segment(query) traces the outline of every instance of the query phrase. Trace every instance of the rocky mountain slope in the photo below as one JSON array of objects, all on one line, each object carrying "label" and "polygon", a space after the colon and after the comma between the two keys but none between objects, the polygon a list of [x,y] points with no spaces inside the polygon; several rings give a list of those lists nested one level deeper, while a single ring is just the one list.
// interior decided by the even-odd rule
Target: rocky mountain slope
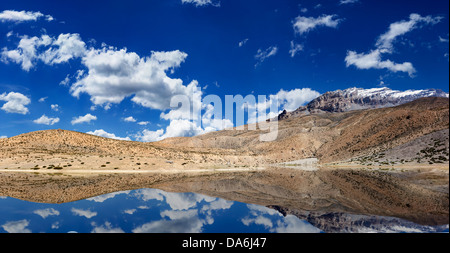
[{"label": "rocky mountain slope", "polygon": [[[296,117],[292,117],[279,121],[278,138],[273,142],[259,142],[259,136],[264,131],[256,130],[231,131],[226,130],[189,138],[173,138],[165,140],[159,143],[168,147],[175,146],[229,149],[242,151],[248,151],[264,156],[267,163],[277,163],[315,157],[322,163],[345,161],[355,157],[361,157],[389,150],[412,141],[418,138],[437,131],[448,129],[449,123],[449,102],[448,98],[429,97],[431,98],[423,98],[399,106],[383,108],[332,113],[318,113]],[[446,156],[448,164],[448,147],[441,155]],[[441,142],[445,142],[448,135],[443,134]],[[400,153],[398,161],[402,159]]]},{"label": "rocky mountain slope", "polygon": [[364,89],[360,88],[351,88],[344,90],[340,90],[327,92],[313,100],[305,106],[301,106],[296,110],[292,112],[283,112],[279,117],[279,119],[285,119],[289,117],[301,116],[313,113],[320,113],[327,112],[331,113],[338,112],[344,112],[354,110],[369,109],[389,107],[400,105],[424,97],[441,97],[448,98],[449,94],[439,90],[433,89],[400,91],[391,89],[386,87],[381,88]]}]

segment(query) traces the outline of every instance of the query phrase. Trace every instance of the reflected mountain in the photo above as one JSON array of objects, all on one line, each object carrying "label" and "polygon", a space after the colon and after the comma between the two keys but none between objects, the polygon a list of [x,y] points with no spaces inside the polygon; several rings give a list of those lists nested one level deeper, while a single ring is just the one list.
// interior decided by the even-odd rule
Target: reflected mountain
[{"label": "reflected mountain", "polygon": [[[188,174],[142,174],[82,176],[22,174],[18,177],[5,173],[0,176],[11,179],[0,187],[0,195],[12,197],[0,199],[3,232],[28,231],[41,232],[29,217],[41,217],[45,222],[52,219],[54,223],[45,225],[59,227],[77,218],[71,231],[84,232],[274,232],[440,232],[448,231],[449,216],[448,173],[438,173],[421,169],[405,172],[352,169],[322,169],[315,171],[306,171],[294,169],[275,168],[262,171]],[[71,214],[62,220],[55,219],[64,213]],[[28,210],[27,216],[19,214]],[[33,205],[33,211],[26,205]],[[43,203],[60,203],[57,205]]]},{"label": "reflected mountain", "polygon": [[307,232],[322,232],[307,222],[292,215],[285,216],[273,209],[265,207],[226,200],[193,193],[173,193],[155,189],[139,189],[137,190],[116,192],[78,201],[61,204],[48,204],[36,203],[5,197],[0,197],[0,232],[17,233],[66,233],[70,232],[87,233],[174,233],[249,232],[292,232],[296,233]]},{"label": "reflected mountain", "polygon": [[346,213],[324,215],[289,213],[278,207],[267,207],[226,200],[195,193],[178,193],[168,192],[157,189],[140,189],[136,190],[116,192],[69,203],[59,204],[48,204],[36,203],[5,197],[0,198],[0,232],[17,233],[152,233],[221,233],[225,232],[292,233],[354,232],[448,232],[448,225],[440,226],[425,226],[395,218],[345,214]]}]

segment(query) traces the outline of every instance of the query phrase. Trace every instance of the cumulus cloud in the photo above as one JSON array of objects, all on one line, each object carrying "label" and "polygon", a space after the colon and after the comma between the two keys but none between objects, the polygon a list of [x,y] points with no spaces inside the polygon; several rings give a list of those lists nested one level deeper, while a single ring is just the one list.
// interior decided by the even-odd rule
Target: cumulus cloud
[{"label": "cumulus cloud", "polygon": [[378,49],[374,49],[369,53],[358,53],[354,51],[348,51],[345,59],[347,67],[353,65],[360,69],[387,69],[393,72],[405,72],[412,76],[416,71],[411,62],[395,63],[390,60],[381,60],[382,51]]},{"label": "cumulus cloud", "polygon": [[[246,104],[247,107],[253,110],[249,110],[249,116],[248,123],[255,123],[264,121],[269,118],[273,118],[275,117],[284,110],[293,111],[304,105],[314,99],[321,95],[316,91],[309,88],[297,89],[299,88],[287,91],[281,89],[275,94],[269,95],[269,98],[264,101],[258,101],[258,103],[252,104]],[[270,111],[267,115],[267,111],[275,102],[281,110],[277,112]]]},{"label": "cumulus cloud", "polygon": [[128,137],[122,138],[124,137],[119,137],[112,133],[109,133],[103,130],[104,129],[98,129],[100,130],[90,131],[86,133],[89,134],[98,136],[112,139],[121,140],[131,141],[132,140]]},{"label": "cumulus cloud", "polygon": [[[196,103],[200,108],[197,110],[189,110],[182,107],[181,108],[172,110],[168,114],[162,113],[161,116],[162,119],[170,120],[169,125],[164,129],[153,131],[145,129],[135,136],[138,141],[149,142],[159,141],[167,138],[176,137],[189,137],[203,134],[214,131],[222,130],[226,128],[233,127],[233,123],[230,119],[216,118],[214,116],[214,106],[210,104],[202,104],[200,96],[198,99],[195,99],[194,108]],[[204,114],[200,114],[203,110]]]},{"label": "cumulus cloud", "polygon": [[0,21],[3,22],[17,22],[15,23],[30,21],[36,21],[40,18],[44,18],[48,21],[52,21],[54,19],[53,17],[49,15],[45,15],[40,12],[25,11],[5,10],[2,12],[0,12]]},{"label": "cumulus cloud", "polygon": [[130,116],[122,119],[126,122],[136,122],[137,121],[134,117]]},{"label": "cumulus cloud", "polygon": [[26,105],[30,104],[31,100],[23,94],[14,92],[11,92],[7,94],[6,93],[0,94],[0,101],[6,101],[6,102],[0,109],[4,110],[5,112],[10,113],[27,114],[29,111]]},{"label": "cumulus cloud", "polygon": [[38,61],[41,61],[46,64],[51,65],[64,63],[74,58],[80,57],[84,55],[86,50],[86,45],[80,38],[79,34],[61,34],[56,38],[46,35],[29,37],[26,35],[22,36],[16,49],[8,50],[6,47],[2,49],[1,56],[1,60],[6,63],[13,62],[17,64],[20,64],[23,70],[28,71],[33,68]]},{"label": "cumulus cloud", "polygon": [[40,117],[40,118],[33,121],[34,123],[39,124],[49,125],[53,125],[59,122],[60,120],[58,117],[54,118],[50,118],[45,115],[45,114]]},{"label": "cumulus cloud", "polygon": [[216,7],[220,7],[220,1],[216,0],[182,0],[180,1],[184,4],[192,4],[196,6],[197,7],[206,6],[210,5]]},{"label": "cumulus cloud", "polygon": [[160,129],[155,131],[151,131],[146,129],[144,130],[136,136],[137,140],[144,142],[150,142],[159,141],[167,138],[174,137],[186,137],[195,136],[204,133],[204,130],[199,126],[193,122],[189,120],[185,120],[181,119],[182,120],[171,120],[169,126],[165,129]]},{"label": "cumulus cloud", "polygon": [[97,120],[97,117],[88,113],[84,116],[75,117],[71,122],[72,125],[84,123],[89,123],[94,120]]},{"label": "cumulus cloud", "polygon": [[117,104],[124,100],[126,97],[130,97],[133,102],[144,107],[153,109],[164,110],[170,108],[170,98],[176,95],[191,95],[197,88],[198,83],[194,80],[187,86],[183,85],[183,80],[171,78],[167,75],[167,71],[173,72],[175,68],[179,67],[181,63],[185,61],[187,54],[178,50],[167,52],[152,52],[150,57],[141,57],[133,52],[129,52],[125,49],[118,50],[111,47],[107,48],[105,47],[101,49],[90,49],[83,58],[82,62],[88,69],[87,74],[81,75],[75,83],[71,86],[70,91],[73,96],[78,97],[83,93],[88,94],[91,98],[91,102],[97,106],[103,106],[106,110],[113,104]]},{"label": "cumulus cloud", "polygon": [[309,32],[312,30],[322,26],[327,27],[336,28],[338,25],[342,20],[340,19],[336,19],[338,15],[323,15],[321,16],[316,18],[312,17],[307,17],[299,16],[295,19],[293,23],[294,32],[301,35]]},{"label": "cumulus cloud", "polygon": [[288,91],[284,91],[286,90],[281,89],[276,95],[278,102],[283,109],[289,111],[293,111],[300,107],[301,106],[320,96],[320,93],[316,91],[309,88],[307,88],[297,89],[299,88]]},{"label": "cumulus cloud", "polygon": [[435,17],[429,16],[423,17],[415,13],[409,15],[409,20],[405,20],[393,23],[389,27],[388,31],[379,36],[375,45],[377,47],[368,53],[360,53],[350,50],[347,53],[345,60],[347,68],[352,65],[359,69],[386,69],[395,72],[403,72],[407,73],[412,77],[416,71],[416,70],[411,62],[396,63],[390,60],[382,60],[383,55],[394,53],[394,43],[397,39],[397,38],[410,32],[415,29],[419,28],[424,25],[433,25],[439,23],[442,17]]},{"label": "cumulus cloud", "polygon": [[256,67],[263,62],[268,58],[276,55],[278,51],[278,47],[276,46],[272,46],[264,50],[260,49],[258,49],[256,56],[255,54],[255,59],[258,61],[256,65],[254,66]]}]

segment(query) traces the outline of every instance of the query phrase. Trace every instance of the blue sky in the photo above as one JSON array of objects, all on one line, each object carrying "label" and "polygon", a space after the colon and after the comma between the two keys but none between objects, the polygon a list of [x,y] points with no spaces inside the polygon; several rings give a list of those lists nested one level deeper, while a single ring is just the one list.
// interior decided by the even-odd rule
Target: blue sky
[{"label": "blue sky", "polygon": [[231,119],[204,118],[203,124],[193,121],[181,111],[170,108],[170,99],[178,94],[191,96],[193,105],[202,108],[203,116],[208,115],[209,106],[193,100],[214,94],[223,99],[225,95],[279,95],[280,109],[294,109],[326,91],[355,87],[371,88],[384,86],[398,90],[436,88],[448,92],[449,76],[449,10],[448,1],[396,1],[342,0],[316,1],[204,0],[88,1],[1,0],[0,8],[0,135],[9,137],[26,132],[57,128],[94,133],[98,135],[142,141],[152,141],[175,136],[189,136],[220,129],[236,122]]}]

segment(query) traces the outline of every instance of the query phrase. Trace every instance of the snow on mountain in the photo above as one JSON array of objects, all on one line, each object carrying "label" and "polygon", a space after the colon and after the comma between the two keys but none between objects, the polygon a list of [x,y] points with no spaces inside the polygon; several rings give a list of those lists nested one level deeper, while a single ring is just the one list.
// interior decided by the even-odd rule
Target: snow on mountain
[{"label": "snow on mountain", "polygon": [[297,115],[303,115],[311,113],[330,112],[342,112],[354,110],[379,108],[395,106],[416,100],[417,99],[425,97],[444,97],[448,98],[449,94],[437,89],[409,90],[403,91],[395,90],[385,87],[366,89],[353,87],[343,90],[339,90],[327,92],[318,97],[305,106],[300,107],[296,110],[280,117],[285,118]]}]

